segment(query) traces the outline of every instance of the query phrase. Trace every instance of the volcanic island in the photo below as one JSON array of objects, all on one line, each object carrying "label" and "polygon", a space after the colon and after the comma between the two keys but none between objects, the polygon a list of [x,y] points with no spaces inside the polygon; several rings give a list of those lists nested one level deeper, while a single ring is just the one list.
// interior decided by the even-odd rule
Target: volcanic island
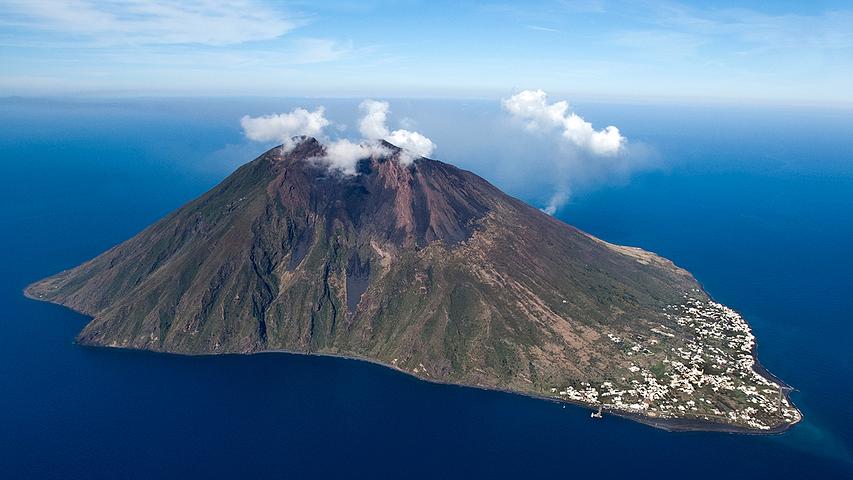
[{"label": "volcanic island", "polygon": [[274,351],[339,356],[372,361],[430,381],[507,391],[586,406],[599,415],[603,411],[669,430],[709,430],[750,433],[782,432],[803,418],[788,396],[789,387],[766,371],[756,360],[754,335],[741,314],[711,299],[690,273],[652,252],[605,242],[508,195],[475,174],[436,160],[423,158],[383,141],[358,163],[355,175],[333,171],[322,161],[327,150],[316,138],[299,137],[287,148],[277,146],[236,170],[216,187],[127,240],[91,260],[28,286],[24,294],[33,299],[57,303],[93,318],[77,337],[78,344],[185,354],[245,354]]}]

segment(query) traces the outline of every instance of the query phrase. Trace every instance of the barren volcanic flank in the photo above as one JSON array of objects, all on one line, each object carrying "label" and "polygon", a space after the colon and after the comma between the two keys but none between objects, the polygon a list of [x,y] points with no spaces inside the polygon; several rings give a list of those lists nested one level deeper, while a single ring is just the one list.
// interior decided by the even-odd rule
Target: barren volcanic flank
[{"label": "barren volcanic flank", "polygon": [[189,354],[244,353],[281,350],[363,358],[391,366],[428,380],[506,390],[579,403],[674,428],[682,426],[775,432],[799,421],[800,414],[783,393],[783,386],[755,363],[753,335],[739,314],[711,300],[689,273],[653,253],[604,242],[512,198],[474,174],[435,160],[399,161],[404,152],[386,142],[385,152],[359,161],[357,175],[335,173],[316,160],[326,154],[322,143],[305,137],[288,151],[276,147],[238,169],[219,185],[123,243],[81,265],[28,286],[28,297],[60,304],[93,317],[76,339],[82,344]]}]

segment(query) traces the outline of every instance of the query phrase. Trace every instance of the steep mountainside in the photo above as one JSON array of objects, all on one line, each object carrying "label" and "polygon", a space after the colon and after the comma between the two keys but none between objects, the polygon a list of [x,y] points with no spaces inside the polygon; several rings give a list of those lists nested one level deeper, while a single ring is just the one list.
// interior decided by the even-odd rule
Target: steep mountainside
[{"label": "steep mountainside", "polygon": [[287,153],[276,147],[236,171],[221,184],[125,242],[83,264],[31,285],[25,292],[29,297],[57,303],[94,317],[77,338],[81,344],[185,353],[245,353],[274,350],[332,354],[371,359],[431,380],[503,389],[558,398],[649,418],[689,419],[749,429],[780,429],[799,420],[799,413],[782,394],[777,382],[755,371],[752,334],[738,314],[710,300],[690,274],[655,254],[603,242],[510,197],[476,175],[438,161],[422,158],[407,166],[397,160],[402,151],[387,143],[388,155],[360,160],[358,176],[333,174],[314,159],[324,156],[324,146],[308,137]]}]

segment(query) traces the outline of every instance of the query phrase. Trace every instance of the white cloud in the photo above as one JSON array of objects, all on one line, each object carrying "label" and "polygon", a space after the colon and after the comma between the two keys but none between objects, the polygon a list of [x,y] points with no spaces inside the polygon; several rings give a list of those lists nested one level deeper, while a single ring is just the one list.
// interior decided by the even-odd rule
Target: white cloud
[{"label": "white cloud", "polygon": [[409,164],[419,156],[426,157],[430,156],[435,149],[435,144],[427,137],[421,133],[403,129],[390,131],[386,125],[390,106],[388,102],[372,100],[368,99],[362,102],[359,107],[364,114],[359,123],[359,132],[367,139],[376,140],[383,139],[405,150],[404,154],[400,156],[400,161],[405,164]]},{"label": "white cloud", "polygon": [[551,158],[541,159],[535,173],[551,180],[554,190],[542,211],[552,215],[569,200],[573,187],[625,178],[632,172],[649,164],[649,156],[643,153],[642,145],[629,151],[627,140],[614,125],[597,130],[587,121],[572,111],[568,102],[564,101],[549,102],[546,93],[541,90],[525,90],[502,101],[504,109],[517,119],[523,121],[527,130],[545,136],[553,136],[560,150]]},{"label": "white cloud", "polygon": [[428,138],[420,133],[402,129],[398,129],[390,133],[386,140],[390,143],[404,149],[400,157],[400,162],[407,165],[410,164],[419,157],[429,157],[435,149],[435,144]]},{"label": "white cloud", "polygon": [[359,131],[365,138],[372,139],[383,139],[388,136],[389,132],[386,126],[387,117],[390,106],[388,102],[378,101],[369,99],[364,101],[358,106],[363,113],[363,117],[359,120]]},{"label": "white cloud", "polygon": [[274,114],[257,117],[244,116],[240,120],[245,136],[251,140],[263,142],[280,141],[286,150],[292,148],[294,144],[292,138],[301,135],[316,137],[323,141],[326,152],[325,156],[311,160],[324,165],[331,170],[347,175],[355,175],[357,171],[357,164],[360,159],[392,154],[389,150],[380,144],[378,140],[385,140],[403,149],[396,159],[405,166],[422,156],[429,156],[435,149],[434,143],[421,133],[402,129],[390,131],[386,125],[390,105],[386,102],[371,100],[365,100],[358,106],[364,114],[359,121],[359,130],[363,138],[359,143],[345,139],[331,140],[326,138],[324,130],[333,123],[325,117],[325,109],[321,106],[312,111],[299,107],[287,113]]},{"label": "white cloud", "polygon": [[324,135],[324,130],[333,123],[325,117],[325,108],[321,106],[312,111],[299,107],[287,113],[273,114],[257,117],[244,116],[240,119],[245,136],[251,140],[263,142],[275,141],[281,142],[285,151],[289,150],[295,146],[294,137],[299,136],[317,137],[324,144],[325,156],[309,159],[309,161],[326,166],[330,171],[346,175],[357,175],[357,165],[359,160],[376,156],[389,155],[389,151],[374,139],[355,142],[346,139],[330,140]]},{"label": "white cloud", "polygon": [[626,140],[615,126],[609,126],[601,130],[596,131],[591,124],[573,112],[569,114],[569,104],[565,101],[560,101],[548,104],[547,93],[541,90],[525,90],[503,101],[503,107],[514,116],[527,122],[527,129],[535,131],[542,130],[561,129],[562,137],[576,146],[587,150],[596,155],[608,156],[617,155],[623,150]]},{"label": "white cloud", "polygon": [[321,106],[312,111],[299,107],[287,113],[274,114],[257,117],[243,116],[240,122],[246,137],[252,140],[263,142],[275,141],[280,142],[287,148],[292,147],[292,137],[302,135],[315,137],[323,135],[323,131],[331,122],[324,117],[325,109]]},{"label": "white cloud", "polygon": [[391,153],[376,141],[365,141],[358,143],[352,142],[346,139],[341,139],[325,144],[326,155],[313,160],[327,166],[330,170],[339,172],[345,175],[355,175],[357,172],[357,165],[359,160],[367,158],[386,156]]}]

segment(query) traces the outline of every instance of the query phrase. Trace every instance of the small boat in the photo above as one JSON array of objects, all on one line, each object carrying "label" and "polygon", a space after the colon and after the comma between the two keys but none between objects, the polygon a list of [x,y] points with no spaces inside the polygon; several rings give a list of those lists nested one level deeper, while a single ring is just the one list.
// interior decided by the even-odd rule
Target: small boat
[{"label": "small boat", "polygon": [[590,414],[591,418],[598,418],[598,419],[602,418],[602,406],[599,406],[598,410],[595,412],[593,412]]}]

